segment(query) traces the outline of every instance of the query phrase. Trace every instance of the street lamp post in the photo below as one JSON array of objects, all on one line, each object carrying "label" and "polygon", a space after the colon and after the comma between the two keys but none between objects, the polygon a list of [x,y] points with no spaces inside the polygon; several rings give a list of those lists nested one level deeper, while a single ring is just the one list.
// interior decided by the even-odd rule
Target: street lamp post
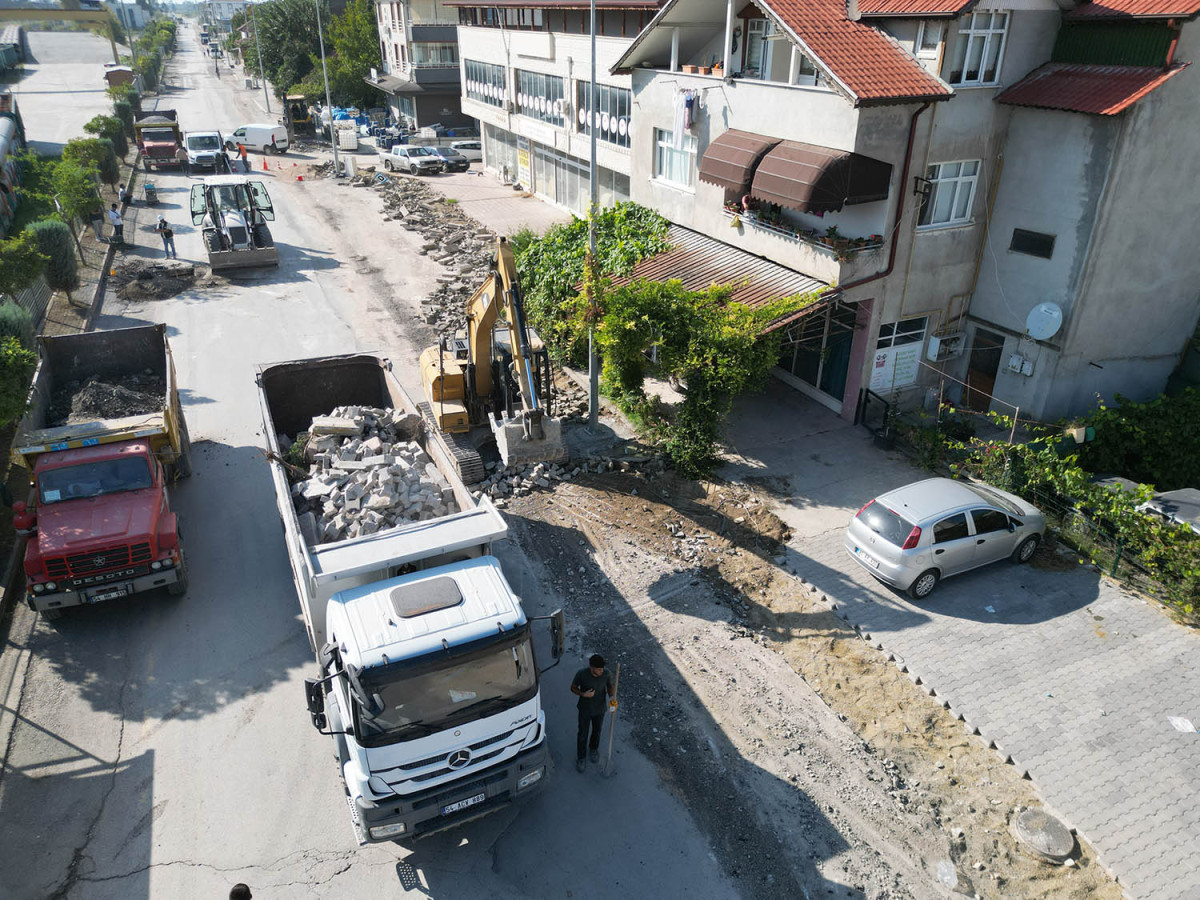
[{"label": "street lamp post", "polygon": [[256,21],[253,12],[253,3],[249,3],[251,26],[254,32],[256,52],[258,59],[260,74],[264,95],[264,99],[266,106],[266,113],[271,114],[268,90],[264,72],[261,48],[257,31]]},{"label": "street lamp post", "polygon": [[315,0],[317,15],[318,32],[323,76],[326,98],[326,106],[329,117],[329,132],[333,151],[334,173],[336,178],[340,173],[340,168],[335,130],[333,124],[333,116],[324,45],[320,14],[320,0]]},{"label": "street lamp post", "polygon": [[597,309],[597,299],[595,295],[598,279],[595,272],[597,251],[595,227],[598,199],[598,187],[596,167],[598,90],[596,79],[596,0],[590,0],[590,78],[588,119],[589,123],[590,149],[589,181],[590,191],[588,223],[588,249],[589,269],[587,281],[589,310],[589,329],[588,333],[589,355],[589,430],[596,431],[598,424],[598,403],[599,365],[595,348],[594,332]]}]

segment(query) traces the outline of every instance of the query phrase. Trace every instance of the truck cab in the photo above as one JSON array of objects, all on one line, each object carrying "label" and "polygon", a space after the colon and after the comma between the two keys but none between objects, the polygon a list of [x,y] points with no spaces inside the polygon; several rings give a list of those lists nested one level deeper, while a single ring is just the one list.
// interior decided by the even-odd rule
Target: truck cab
[{"label": "truck cab", "polygon": [[33,506],[17,510],[26,516],[25,528],[31,532],[24,558],[28,604],[35,610],[52,613],[68,607],[113,599],[162,586],[175,596],[186,592],[187,578],[175,513],[169,510],[164,471],[148,440],[132,440],[41,454],[33,466]]},{"label": "truck cab", "polygon": [[185,148],[188,155],[188,161],[190,169],[209,168],[215,173],[221,171],[224,149],[224,140],[219,131],[210,132],[189,132],[185,139]]},{"label": "truck cab", "polygon": [[330,598],[325,616],[328,639],[321,652],[322,678],[307,680],[309,709],[316,727],[335,735],[352,817],[361,843],[413,839],[489,814],[534,791],[546,774],[545,724],[531,625],[494,556],[484,556],[344,590]]}]

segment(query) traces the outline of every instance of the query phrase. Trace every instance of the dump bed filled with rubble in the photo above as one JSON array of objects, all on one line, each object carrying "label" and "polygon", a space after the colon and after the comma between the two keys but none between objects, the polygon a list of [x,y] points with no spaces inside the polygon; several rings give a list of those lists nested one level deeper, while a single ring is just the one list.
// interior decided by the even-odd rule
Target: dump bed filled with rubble
[{"label": "dump bed filled with rubble", "polygon": [[[300,477],[302,470],[291,468],[291,492],[302,535],[309,547],[371,534],[408,523],[435,519],[458,511],[454,491],[417,440],[420,434],[419,416],[391,409],[340,406],[325,416],[314,417],[309,431],[298,436],[297,441],[303,448],[303,459],[308,463],[307,478]],[[280,447],[293,445],[286,435],[279,435]]]}]

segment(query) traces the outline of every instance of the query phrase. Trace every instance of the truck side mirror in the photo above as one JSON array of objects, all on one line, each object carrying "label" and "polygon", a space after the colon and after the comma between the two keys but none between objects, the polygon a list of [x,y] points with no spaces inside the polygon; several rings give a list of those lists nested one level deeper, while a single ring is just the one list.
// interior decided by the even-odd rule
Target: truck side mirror
[{"label": "truck side mirror", "polygon": [[325,700],[323,688],[320,680],[308,677],[305,681],[305,689],[307,705],[314,727],[322,731],[327,727],[327,720],[325,714]]},{"label": "truck side mirror", "polygon": [[565,615],[562,609],[557,609],[550,614],[550,628],[552,643],[551,654],[556,660],[561,659],[565,652]]}]

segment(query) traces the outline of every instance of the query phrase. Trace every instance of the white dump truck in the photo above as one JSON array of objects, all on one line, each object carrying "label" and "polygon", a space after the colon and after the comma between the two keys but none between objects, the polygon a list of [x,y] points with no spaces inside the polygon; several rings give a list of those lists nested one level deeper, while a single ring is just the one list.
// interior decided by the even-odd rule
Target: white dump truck
[{"label": "white dump truck", "polygon": [[[314,726],[335,740],[351,818],[359,843],[412,840],[493,812],[535,792],[545,780],[548,758],[533,626],[490,548],[508,532],[504,518],[486,498],[475,501],[385,361],[372,353],[301,360],[259,367],[257,379],[269,462],[300,605],[320,672],[306,682],[307,704]],[[548,617],[553,659],[562,658],[564,617],[558,610]]]}]

